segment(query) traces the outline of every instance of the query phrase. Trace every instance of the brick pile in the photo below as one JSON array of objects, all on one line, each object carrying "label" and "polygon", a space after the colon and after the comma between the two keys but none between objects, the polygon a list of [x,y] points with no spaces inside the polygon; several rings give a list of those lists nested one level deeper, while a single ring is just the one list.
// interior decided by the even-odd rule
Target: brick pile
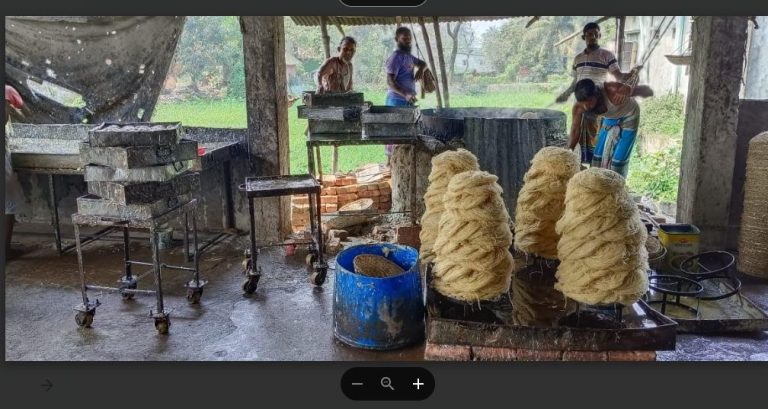
[{"label": "brick pile", "polygon": [[[342,206],[363,198],[370,198],[374,204],[372,210],[383,212],[391,210],[391,179],[388,178],[359,184],[355,174],[345,175],[338,174],[336,175],[324,175],[322,180],[321,209],[322,214],[337,212]],[[309,224],[309,200],[307,195],[292,196],[291,216],[293,231],[304,230]]]}]

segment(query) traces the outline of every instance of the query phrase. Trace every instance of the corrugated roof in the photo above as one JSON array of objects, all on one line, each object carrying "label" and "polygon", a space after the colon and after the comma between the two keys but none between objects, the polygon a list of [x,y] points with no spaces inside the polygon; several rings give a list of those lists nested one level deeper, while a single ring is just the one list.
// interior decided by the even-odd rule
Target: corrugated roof
[{"label": "corrugated roof", "polygon": [[[328,16],[328,21],[329,25],[339,24],[343,26],[384,25],[396,25],[399,23],[418,23],[418,16]],[[490,21],[511,18],[511,16],[439,16],[439,22],[451,22]],[[292,21],[296,24],[302,26],[320,26],[321,22],[321,16],[291,16]],[[432,23],[432,17],[425,17],[425,22]]]}]

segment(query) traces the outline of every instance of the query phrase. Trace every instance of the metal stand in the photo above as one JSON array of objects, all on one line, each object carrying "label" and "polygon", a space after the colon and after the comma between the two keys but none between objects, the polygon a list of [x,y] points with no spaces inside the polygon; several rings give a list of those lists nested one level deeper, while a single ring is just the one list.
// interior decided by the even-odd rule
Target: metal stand
[{"label": "metal stand", "polygon": [[416,224],[416,157],[416,147],[419,141],[419,136],[387,137],[377,137],[361,138],[360,135],[350,134],[310,134],[306,141],[308,160],[308,173],[321,179],[322,175],[322,169],[319,163],[315,166],[314,152],[316,147],[318,162],[320,157],[320,146],[331,146],[335,147],[342,146],[371,145],[412,145],[412,165],[410,183],[409,187],[410,193],[410,207],[409,211],[412,224]]},{"label": "metal stand", "polygon": [[[154,319],[155,327],[160,334],[168,334],[171,323],[169,314],[165,311],[162,284],[162,269],[178,270],[192,273],[192,279],[185,284],[187,291],[187,299],[190,304],[198,304],[208,281],[200,279],[199,269],[197,225],[195,211],[197,200],[193,200],[153,219],[131,220],[124,220],[113,218],[75,214],[72,217],[75,233],[75,240],[81,284],[82,304],[75,307],[77,324],[81,327],[91,327],[96,308],[100,305],[100,300],[90,301],[87,294],[88,290],[119,292],[124,300],[132,300],[136,294],[150,295],[154,294],[156,298],[156,311],[150,311],[150,317]],[[124,256],[124,274],[117,282],[119,287],[107,287],[87,284],[82,255],[80,232],[80,225],[99,226],[108,226],[112,228],[121,228],[123,232]],[[188,259],[190,253],[189,240],[189,216],[192,215],[193,255],[193,268],[161,263],[157,227],[184,213],[184,254]],[[130,259],[130,228],[149,230],[152,255],[152,263]],[[155,290],[137,290],[138,280],[142,277],[135,277],[132,268],[133,264],[152,267],[146,274],[153,273]]]},{"label": "metal stand", "polygon": [[259,250],[262,246],[257,246],[254,202],[254,198],[260,198],[307,194],[309,199],[310,225],[313,241],[306,243],[290,243],[294,244],[310,244],[309,253],[306,260],[307,266],[310,271],[309,281],[314,285],[321,286],[325,281],[328,267],[324,258],[324,248],[322,226],[320,217],[321,213],[321,185],[312,175],[287,175],[283,176],[257,177],[246,178],[246,183],[240,186],[240,190],[245,192],[248,198],[250,229],[250,249],[246,252],[246,256],[244,273],[246,277],[241,288],[245,294],[251,294],[256,291],[262,272],[257,263]]}]

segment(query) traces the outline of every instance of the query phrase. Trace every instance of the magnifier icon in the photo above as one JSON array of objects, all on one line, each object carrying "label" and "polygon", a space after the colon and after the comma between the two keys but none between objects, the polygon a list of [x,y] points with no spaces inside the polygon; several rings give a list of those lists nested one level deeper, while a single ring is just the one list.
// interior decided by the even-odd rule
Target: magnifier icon
[{"label": "magnifier icon", "polygon": [[384,388],[388,388],[394,391],[395,390],[393,386],[392,387],[391,379],[388,377],[382,377],[380,382],[382,387]]}]

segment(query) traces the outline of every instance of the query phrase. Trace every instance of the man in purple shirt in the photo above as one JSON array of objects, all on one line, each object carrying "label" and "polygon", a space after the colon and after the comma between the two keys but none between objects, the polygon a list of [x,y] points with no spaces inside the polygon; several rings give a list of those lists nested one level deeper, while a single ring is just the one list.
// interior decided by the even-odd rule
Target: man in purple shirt
[{"label": "man in purple shirt", "polygon": [[[385,68],[387,76],[388,91],[386,98],[386,105],[391,106],[412,106],[417,101],[415,79],[421,72],[426,67],[426,63],[411,54],[412,35],[410,29],[401,26],[396,30],[395,37],[397,44],[397,49],[390,55],[385,64]],[[388,157],[388,164],[395,145],[385,145],[385,151]]]}]

